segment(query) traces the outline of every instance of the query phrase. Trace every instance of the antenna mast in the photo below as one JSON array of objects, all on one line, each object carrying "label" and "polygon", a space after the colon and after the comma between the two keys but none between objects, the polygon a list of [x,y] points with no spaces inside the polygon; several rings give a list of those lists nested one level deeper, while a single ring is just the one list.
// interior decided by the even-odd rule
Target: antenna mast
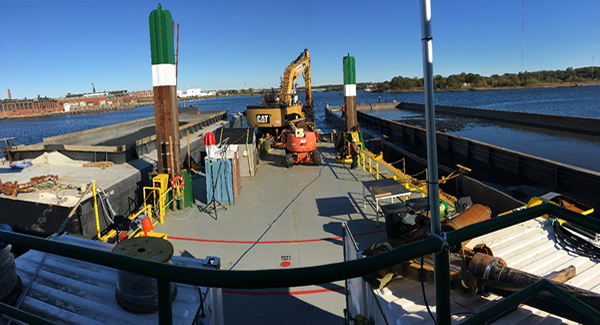
[{"label": "antenna mast", "polygon": [[594,71],[595,67],[594,60],[595,47],[596,29],[596,19],[594,19],[594,32],[593,43],[592,60],[592,74],[591,72],[592,82],[594,79]]},{"label": "antenna mast", "polygon": [[522,44],[521,63],[521,81],[523,81],[524,75],[523,77],[524,67],[524,0],[522,0]]}]

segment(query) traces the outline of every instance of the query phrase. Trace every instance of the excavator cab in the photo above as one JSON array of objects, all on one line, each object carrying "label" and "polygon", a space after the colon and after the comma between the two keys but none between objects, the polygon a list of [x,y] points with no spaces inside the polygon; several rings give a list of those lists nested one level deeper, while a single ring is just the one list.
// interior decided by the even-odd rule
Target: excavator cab
[{"label": "excavator cab", "polygon": [[252,105],[247,107],[246,113],[247,123],[249,127],[268,128],[287,128],[290,122],[298,121],[304,119],[305,115],[302,109],[302,105],[293,106],[281,105],[283,104],[269,105],[264,104],[260,105]]}]

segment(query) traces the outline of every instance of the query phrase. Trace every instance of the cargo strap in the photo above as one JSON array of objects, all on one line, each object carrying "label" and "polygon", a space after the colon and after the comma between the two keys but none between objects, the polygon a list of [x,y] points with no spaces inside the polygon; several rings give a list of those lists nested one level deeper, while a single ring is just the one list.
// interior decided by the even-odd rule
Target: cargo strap
[{"label": "cargo strap", "polygon": [[442,244],[439,251],[435,254],[439,254],[443,252],[444,251],[448,251],[450,248],[450,246],[448,242],[447,241],[447,235],[444,231],[443,233],[442,231],[443,237],[439,234],[437,234],[433,233],[432,236],[438,239],[442,242]]}]

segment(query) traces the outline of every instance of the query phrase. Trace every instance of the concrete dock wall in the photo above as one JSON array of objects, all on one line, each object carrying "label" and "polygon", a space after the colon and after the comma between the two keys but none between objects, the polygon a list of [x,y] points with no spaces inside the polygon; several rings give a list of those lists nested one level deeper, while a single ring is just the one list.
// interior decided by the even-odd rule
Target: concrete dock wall
[{"label": "concrete dock wall", "polygon": [[[435,105],[436,114],[441,114],[484,119],[515,124],[525,125],[556,130],[595,135],[600,135],[600,119],[579,117],[553,115],[549,114],[539,114],[498,110],[489,109],[442,105]],[[378,110],[388,110],[393,109],[406,110],[424,113],[424,104],[416,103],[400,102],[398,103],[386,103],[366,104],[358,105],[358,110],[364,112]]]}]

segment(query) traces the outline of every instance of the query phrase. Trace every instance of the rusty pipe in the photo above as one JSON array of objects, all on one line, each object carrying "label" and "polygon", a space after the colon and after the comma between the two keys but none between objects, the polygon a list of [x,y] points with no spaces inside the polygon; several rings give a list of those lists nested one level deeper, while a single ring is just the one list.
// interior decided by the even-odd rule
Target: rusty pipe
[{"label": "rusty pipe", "polygon": [[445,232],[456,230],[464,227],[481,221],[488,220],[491,216],[491,211],[489,207],[478,204],[474,204],[463,212],[458,216],[450,220],[444,221],[442,225],[442,230]]},{"label": "rusty pipe", "polygon": [[[491,215],[491,210],[489,207],[478,204],[474,204],[463,212],[458,216],[450,220],[445,220],[442,224],[442,232],[448,232],[457,230],[466,226],[470,225],[486,220],[490,219]],[[461,248],[465,246],[469,241],[465,241],[460,245],[456,245],[450,248],[450,251],[454,253],[458,252]]]},{"label": "rusty pipe", "polygon": [[[483,295],[490,293],[506,297],[518,291],[543,279],[543,278],[520,270],[501,265],[496,258],[482,254],[476,254],[471,260],[468,265],[468,271],[472,273],[476,278],[479,284],[479,293]],[[545,311],[549,313],[570,319],[578,322],[589,323],[588,319],[576,313],[554,296],[547,292],[541,292],[536,295],[524,303],[528,305]],[[600,311],[600,294],[582,289],[553,280],[548,280],[553,284],[573,297],[580,300],[596,310]],[[567,271],[567,277],[572,276],[569,271]]]}]

